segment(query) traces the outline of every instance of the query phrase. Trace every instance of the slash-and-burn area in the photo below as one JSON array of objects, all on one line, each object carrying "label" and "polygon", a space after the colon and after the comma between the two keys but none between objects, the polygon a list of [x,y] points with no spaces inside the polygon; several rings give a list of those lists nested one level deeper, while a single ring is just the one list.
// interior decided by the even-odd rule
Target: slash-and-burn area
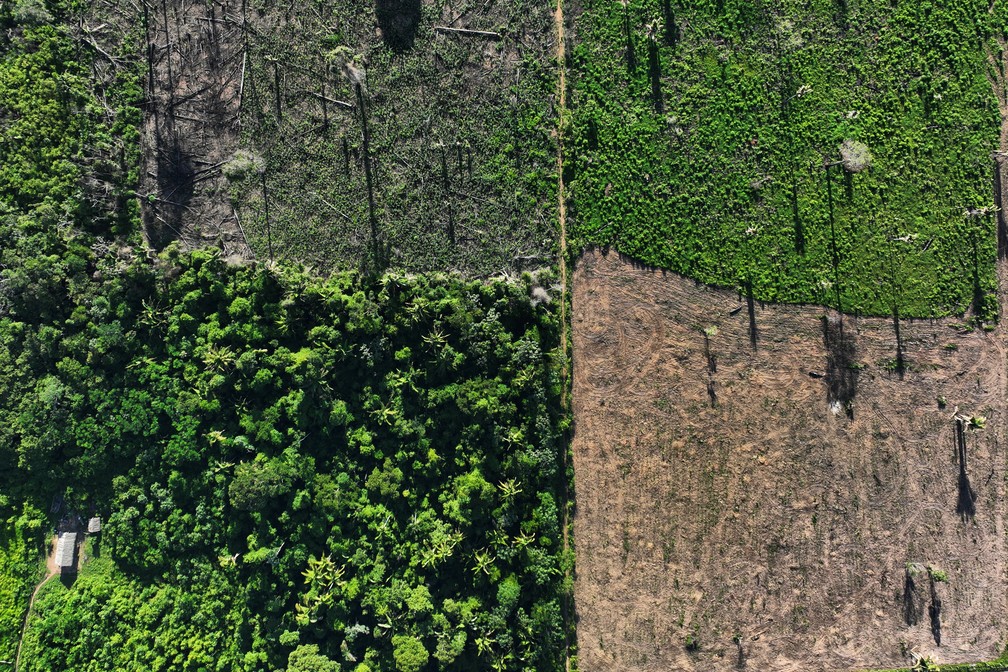
[{"label": "slash-and-burn area", "polygon": [[923,655],[944,663],[996,658],[1005,636],[1004,424],[1005,418],[1005,365],[1001,327],[990,333],[952,320],[901,320],[898,346],[893,319],[844,317],[823,307],[760,305],[735,292],[705,288],[675,275],[642,267],[615,255],[590,250],[579,262],[574,275],[573,314],[577,577],[575,591],[580,668],[586,670],[839,670],[906,665]]}]

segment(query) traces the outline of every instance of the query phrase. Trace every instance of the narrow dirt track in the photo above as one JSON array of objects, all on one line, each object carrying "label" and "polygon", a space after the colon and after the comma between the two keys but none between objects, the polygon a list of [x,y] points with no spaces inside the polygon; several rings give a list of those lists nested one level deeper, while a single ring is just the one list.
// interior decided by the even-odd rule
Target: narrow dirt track
[{"label": "narrow dirt track", "polygon": [[58,573],[58,567],[56,566],[55,553],[58,538],[54,535],[51,541],[49,552],[46,561],[46,574],[43,578],[36,586],[31,594],[22,625],[16,649],[14,672],[20,670],[21,652],[23,639],[26,629],[37,595],[43,586]]},{"label": "narrow dirt track", "polygon": [[[561,399],[562,408],[565,413],[569,410],[570,370],[570,358],[568,345],[569,335],[569,323],[567,305],[569,298],[568,283],[566,225],[566,200],[564,176],[564,153],[563,148],[564,126],[566,114],[566,57],[565,48],[566,38],[563,0],[557,0],[555,13],[556,41],[558,119],[557,130],[558,217],[559,229],[559,264],[561,288],[561,371],[563,395]],[[569,490],[565,494],[565,503],[563,517],[563,545],[565,553],[569,550],[569,534],[570,524],[569,515],[571,498]],[[570,656],[569,627],[565,627],[565,669],[569,672],[571,663]],[[563,470],[566,475],[568,467],[568,448],[563,446]],[[573,607],[565,601],[565,622],[569,624]]]}]

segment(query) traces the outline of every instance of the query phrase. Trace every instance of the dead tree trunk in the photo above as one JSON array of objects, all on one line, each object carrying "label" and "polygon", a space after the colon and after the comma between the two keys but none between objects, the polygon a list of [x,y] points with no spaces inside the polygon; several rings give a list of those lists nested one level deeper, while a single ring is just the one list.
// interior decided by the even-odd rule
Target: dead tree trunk
[{"label": "dead tree trunk", "polygon": [[456,242],[455,233],[455,227],[449,181],[446,153],[443,146],[441,149],[441,167],[444,195],[448,218],[448,230],[450,243],[454,246]]},{"label": "dead tree trunk", "polygon": [[328,67],[325,67],[325,72],[321,84],[322,89],[321,92],[321,101],[323,117],[323,126],[326,131],[329,127],[328,114],[328,110],[326,94],[326,81],[328,78]]},{"label": "dead tree trunk", "polygon": [[281,82],[279,66],[279,62],[275,61],[273,63],[274,76],[275,106],[278,124],[282,123],[282,105]]},{"label": "dead tree trunk", "polygon": [[147,102],[156,114],[157,109],[153,102],[153,98],[156,87],[154,71],[154,42],[150,39],[149,16],[149,7],[145,1],[143,4],[143,25],[146,42],[146,54],[148,70],[148,91]]},{"label": "dead tree trunk", "polygon": [[269,259],[271,263],[274,261],[273,247],[271,233],[271,227],[269,211],[269,203],[266,179],[266,172],[264,169],[261,173],[261,183],[264,206],[264,212],[267,235]]},{"label": "dead tree trunk", "polygon": [[367,118],[367,114],[362,87],[360,81],[354,84],[357,106],[359,111],[361,124],[366,186],[368,198],[368,209],[372,244],[377,252],[378,244],[377,220],[376,218],[372,166],[370,152],[370,139]]},{"label": "dead tree trunk", "polygon": [[955,438],[957,458],[959,465],[957,513],[965,520],[970,520],[975,516],[977,495],[971,484],[968,472],[965,424],[963,418],[956,418],[955,433]]}]

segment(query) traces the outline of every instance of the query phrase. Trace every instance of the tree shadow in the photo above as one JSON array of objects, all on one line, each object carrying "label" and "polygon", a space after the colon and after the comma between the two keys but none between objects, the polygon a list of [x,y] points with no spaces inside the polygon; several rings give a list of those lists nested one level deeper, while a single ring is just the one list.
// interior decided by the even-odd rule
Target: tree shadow
[{"label": "tree shadow", "polygon": [[894,330],[897,346],[896,351],[895,370],[900,380],[904,379],[906,368],[900,325],[900,320],[898,307],[894,302],[892,311]]},{"label": "tree shadow", "polygon": [[661,69],[658,44],[656,40],[650,39],[648,45],[649,78],[651,83],[653,104],[657,113],[663,113],[663,99],[661,81]]},{"label": "tree shadow", "polygon": [[180,140],[175,134],[170,132],[167,141],[159,134],[157,140],[157,176],[158,198],[148,223],[148,232],[151,244],[157,249],[161,249],[180,236],[184,225],[184,217],[195,192],[195,171],[191,157],[184,149]]},{"label": "tree shadow", "polygon": [[746,300],[749,324],[749,336],[751,348],[756,351],[758,342],[758,333],[755,312],[753,287],[751,280],[747,280],[745,284]]},{"label": "tree shadow", "polygon": [[631,76],[636,72],[637,66],[637,59],[631,35],[631,29],[629,15],[628,4],[624,3],[623,6],[624,22],[623,20],[626,47],[628,72]]},{"label": "tree shadow", "polygon": [[822,317],[824,343],[827,355],[827,370],[826,374],[828,401],[831,406],[838,405],[843,408],[848,418],[853,420],[853,401],[857,391],[858,369],[856,359],[856,345],[852,335],[845,332],[842,317],[835,319],[826,316]]},{"label": "tree shadow", "polygon": [[907,569],[905,573],[905,577],[903,597],[903,613],[905,624],[912,626],[917,624],[921,616],[921,602],[920,597],[917,592],[917,587],[911,570]]},{"label": "tree shadow", "polygon": [[376,15],[383,41],[394,53],[401,54],[411,49],[414,43],[421,17],[421,0],[376,0],[375,9]]},{"label": "tree shadow", "polygon": [[981,319],[986,318],[986,303],[985,294],[981,284],[979,270],[979,259],[977,237],[975,231],[971,234],[972,254],[972,310],[973,314]]},{"label": "tree shadow", "polygon": [[976,511],[976,503],[978,496],[971,484],[968,474],[968,458],[966,442],[965,422],[960,418],[956,418],[955,431],[956,456],[959,464],[958,492],[956,512],[965,521],[974,519]]},{"label": "tree shadow", "polygon": [[825,174],[827,189],[827,195],[828,213],[830,226],[831,258],[832,267],[834,272],[834,287],[836,298],[836,308],[838,312],[843,313],[841,297],[840,276],[839,272],[840,258],[837,244],[832,184],[831,168],[828,165],[825,170]]},{"label": "tree shadow", "polygon": [[801,256],[804,256],[806,248],[805,236],[803,223],[800,216],[798,201],[797,184],[793,182],[791,189],[791,202],[794,230],[794,244],[796,253]]},{"label": "tree shadow", "polygon": [[671,0],[662,0],[662,4],[664,31],[664,41],[667,46],[675,46],[678,42],[680,38],[680,34],[678,25],[674,10],[671,5]]},{"label": "tree shadow", "polygon": [[958,483],[957,513],[964,521],[971,520],[975,517],[976,509],[977,494],[973,488],[967,473],[960,468]]},{"label": "tree shadow", "polygon": [[994,160],[994,199],[996,211],[997,225],[998,259],[1002,260],[1008,257],[1008,224],[1004,214],[1002,202],[1002,162],[1001,158],[996,156]]},{"label": "tree shadow", "polygon": [[849,9],[847,0],[834,0],[836,8],[835,17],[836,24],[842,31],[846,31],[849,26]]},{"label": "tree shadow", "polygon": [[934,579],[932,577],[931,582],[931,603],[928,609],[932,635],[936,644],[941,646],[941,630],[942,628],[941,621],[942,601],[937,592]]}]

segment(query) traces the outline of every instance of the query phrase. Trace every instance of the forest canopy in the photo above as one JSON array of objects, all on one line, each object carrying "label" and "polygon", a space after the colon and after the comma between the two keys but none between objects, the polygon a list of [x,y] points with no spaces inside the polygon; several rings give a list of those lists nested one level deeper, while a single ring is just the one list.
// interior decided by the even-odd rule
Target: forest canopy
[{"label": "forest canopy", "polygon": [[560,404],[558,308],[540,288],[552,284],[549,272],[511,282],[465,280],[455,276],[342,273],[323,279],[290,264],[228,264],[218,249],[186,250],[174,244],[156,256],[141,241],[137,206],[138,70],[127,67],[106,89],[87,75],[93,56],[60,22],[72,5],[22,2],[0,8],[0,153],[0,659],[14,659],[25,608],[56,524],[99,514],[104,529],[83,544],[77,580],[47,581],[37,593],[20,649],[21,670],[286,670],[558,669],[565,654],[564,611],[572,562],[563,549],[565,419]]}]

